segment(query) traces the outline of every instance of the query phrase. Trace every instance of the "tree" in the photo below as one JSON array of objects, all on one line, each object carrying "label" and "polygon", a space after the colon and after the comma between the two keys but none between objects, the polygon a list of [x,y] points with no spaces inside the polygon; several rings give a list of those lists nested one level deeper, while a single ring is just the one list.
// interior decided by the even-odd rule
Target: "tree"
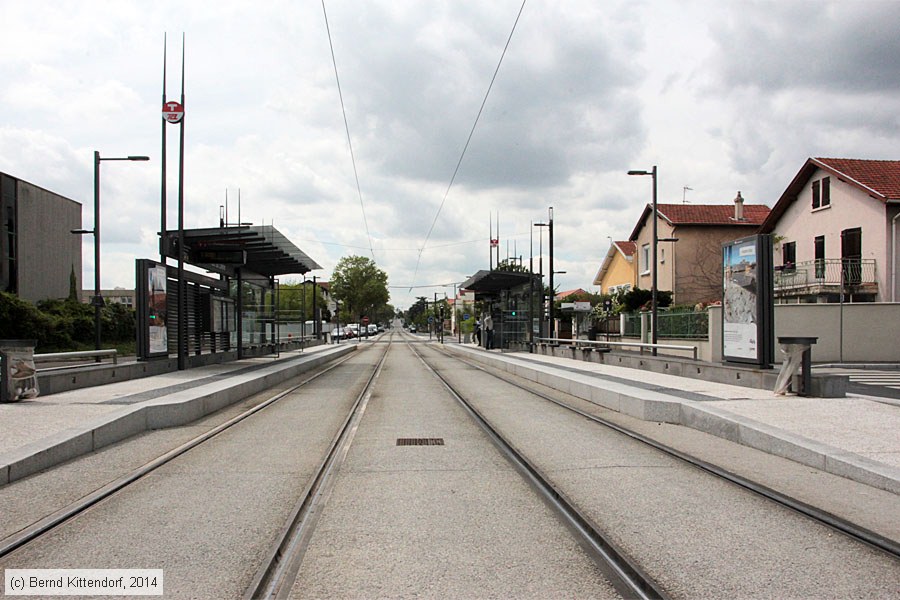
[{"label": "tree", "polygon": [[333,296],[340,304],[340,308],[346,320],[357,321],[362,317],[379,311],[387,304],[389,297],[387,286],[387,274],[382,270],[378,268],[374,261],[360,256],[349,256],[341,259],[334,269],[331,280],[331,292]]},{"label": "tree", "polygon": [[74,266],[73,264],[70,271],[69,292],[67,300],[72,303],[76,303],[79,302],[78,292],[77,287],[77,279],[75,273]]},{"label": "tree", "polygon": [[691,254],[687,260],[679,259],[676,265],[677,295],[678,304],[695,304],[699,302],[721,301],[723,272],[722,259],[722,244],[725,240],[720,237],[707,236],[697,241],[689,250]]},{"label": "tree", "polygon": [[405,319],[408,324],[414,324],[418,327],[423,327],[427,321],[428,311],[428,303],[426,297],[417,297],[416,302],[407,310]]},{"label": "tree", "polygon": [[495,270],[499,271],[512,272],[528,273],[529,271],[528,267],[524,266],[516,258],[509,258],[499,262]]},{"label": "tree", "polygon": [[281,319],[285,321],[305,322],[313,319],[313,295],[315,295],[316,308],[323,312],[322,320],[328,320],[324,313],[327,313],[327,307],[322,290],[318,285],[313,286],[311,281],[304,282],[287,282],[279,285],[278,308]]}]

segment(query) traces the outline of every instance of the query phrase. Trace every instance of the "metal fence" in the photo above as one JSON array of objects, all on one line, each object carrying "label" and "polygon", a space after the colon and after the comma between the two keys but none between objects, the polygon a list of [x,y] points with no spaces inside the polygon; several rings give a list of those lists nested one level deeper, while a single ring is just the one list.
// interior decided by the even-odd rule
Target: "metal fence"
[{"label": "metal fence", "polygon": [[707,310],[699,311],[688,310],[690,311],[660,311],[657,317],[659,330],[658,338],[679,338],[696,339],[708,337],[709,316]]},{"label": "metal fence", "polygon": [[641,337],[641,318],[640,313],[628,313],[624,315],[622,336],[627,337]]},{"label": "metal fence", "polygon": [[[706,339],[709,333],[708,329],[709,321],[708,311],[680,310],[670,310],[660,309],[657,314],[657,319],[659,331],[657,338],[700,339]],[[624,315],[624,328],[622,335],[626,337],[641,337],[641,312],[637,313],[629,313]]]}]

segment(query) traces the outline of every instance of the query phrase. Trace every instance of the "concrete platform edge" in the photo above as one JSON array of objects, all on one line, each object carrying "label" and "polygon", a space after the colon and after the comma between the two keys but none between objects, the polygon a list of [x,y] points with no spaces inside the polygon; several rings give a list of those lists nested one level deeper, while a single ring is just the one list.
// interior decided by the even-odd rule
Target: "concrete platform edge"
[{"label": "concrete platform edge", "polygon": [[894,493],[900,494],[900,470],[868,459],[705,404],[671,397],[667,399],[665,394],[608,383],[606,389],[573,374],[557,375],[552,368],[520,363],[508,355],[498,355],[474,349],[449,345],[447,349],[488,365],[583,399],[608,409],[644,420],[678,424],[839,476]]},{"label": "concrete platform edge", "polygon": [[255,372],[237,385],[230,385],[226,382],[213,383],[133,406],[97,418],[80,427],[68,429],[0,456],[0,487],[43,470],[149,430],[185,425],[200,418],[306,371],[338,358],[356,349],[355,345],[347,344],[322,353],[304,355],[286,364],[275,364]]}]

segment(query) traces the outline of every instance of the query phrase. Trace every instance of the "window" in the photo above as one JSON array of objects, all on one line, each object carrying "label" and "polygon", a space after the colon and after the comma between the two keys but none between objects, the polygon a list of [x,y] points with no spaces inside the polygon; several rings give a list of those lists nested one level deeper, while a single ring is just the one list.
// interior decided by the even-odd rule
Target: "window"
[{"label": "window", "polygon": [[816,279],[824,279],[825,275],[825,236],[817,236],[814,240],[815,270],[815,275]]},{"label": "window", "polygon": [[796,242],[785,242],[782,246],[783,270],[794,270],[796,263]]},{"label": "window", "polygon": [[650,244],[645,244],[641,247],[640,266],[643,273],[649,273],[651,268],[650,261]]},{"label": "window", "polygon": [[815,209],[819,208],[821,206],[820,191],[820,181],[816,181],[812,182],[812,208]]},{"label": "window", "polygon": [[843,279],[845,283],[852,285],[857,285],[861,282],[862,256],[861,233],[861,228],[844,229],[841,233],[841,251]]},{"label": "window", "polygon": [[830,177],[824,177],[821,181],[821,207],[830,206]]}]

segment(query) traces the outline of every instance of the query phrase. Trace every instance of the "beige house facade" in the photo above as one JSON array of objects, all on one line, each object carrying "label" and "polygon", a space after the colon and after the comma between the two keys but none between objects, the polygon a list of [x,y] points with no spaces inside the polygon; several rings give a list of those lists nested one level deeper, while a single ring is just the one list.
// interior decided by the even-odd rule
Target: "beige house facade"
[{"label": "beige house facade", "polygon": [[611,245],[593,281],[593,285],[599,286],[601,294],[614,294],[628,292],[637,286],[637,275],[635,257],[635,243],[630,241],[615,241]]},{"label": "beige house facade", "polygon": [[900,161],[853,159],[809,158],[789,185],[762,226],[761,231],[775,235],[776,301],[784,303],[840,303],[843,290],[843,302],[897,302],[900,297],[897,275],[900,250],[897,237],[900,218]]},{"label": "beige house facade", "polygon": [[722,296],[722,244],[754,234],[769,214],[769,207],[758,204],[745,204],[739,191],[733,204],[711,205],[689,204],[657,204],[657,258],[654,266],[652,256],[653,229],[651,205],[647,205],[629,239],[635,245],[636,283],[642,289],[652,289],[652,272],[657,267],[657,290],[673,292],[673,304],[693,304],[703,302],[720,301]]}]

